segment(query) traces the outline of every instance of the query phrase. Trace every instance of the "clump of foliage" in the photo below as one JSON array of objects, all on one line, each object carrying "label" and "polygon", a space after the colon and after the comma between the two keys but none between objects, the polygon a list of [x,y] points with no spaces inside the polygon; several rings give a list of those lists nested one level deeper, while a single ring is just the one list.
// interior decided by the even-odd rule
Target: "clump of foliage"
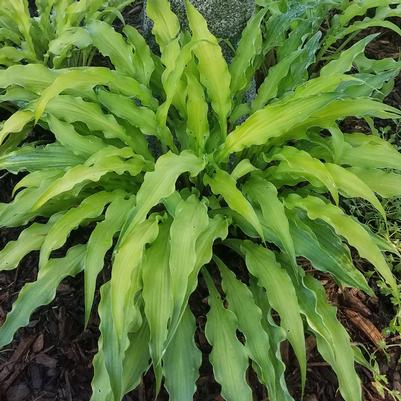
[{"label": "clump of foliage", "polygon": [[[92,308],[97,276],[102,269],[107,251],[113,249],[111,279],[101,287],[99,350],[94,360],[93,400],[121,400],[123,395],[138,385],[143,374],[152,366],[158,392],[163,382],[172,400],[192,400],[202,356],[194,341],[196,323],[188,302],[201,277],[209,291],[209,307],[205,331],[212,350],[209,357],[224,400],[252,401],[252,393],[245,377],[250,364],[273,400],[293,400],[286,386],[279,344],[288,339],[300,365],[302,388],[306,377],[305,331],[316,337],[318,351],[337,374],[340,392],[346,401],[361,401],[361,389],[349,336],[336,317],[336,309],[328,303],[323,285],[297,263],[298,255],[308,259],[315,269],[330,274],[339,285],[353,287],[372,293],[363,274],[352,264],[350,245],[380,273],[396,305],[400,300],[399,288],[382,252],[390,249],[386,241],[371,232],[339,207],[340,197],[366,199],[387,219],[378,196],[400,194],[401,154],[386,141],[373,135],[343,133],[337,123],[348,116],[364,118],[400,118],[400,111],[381,102],[401,68],[400,62],[392,59],[374,60],[366,58],[364,48],[378,35],[370,35],[339,51],[333,45],[368,26],[381,25],[399,32],[399,28],[385,19],[400,13],[399,1],[259,1],[259,9],[244,31],[232,61],[229,66],[201,14],[186,1],[190,32],[183,32],[167,0],[150,0],[146,5],[160,53],[154,53],[134,27],[126,26],[121,35],[105,22],[95,20],[83,28],[90,42],[115,68],[96,67],[52,69],[40,64],[14,65],[0,71],[1,102],[16,111],[1,125],[0,167],[14,173],[28,173],[15,185],[13,201],[0,205],[0,226],[7,227],[27,226],[16,241],[9,242],[0,254],[0,270],[13,270],[27,253],[39,250],[39,268],[37,280],[24,286],[0,330],[0,347],[9,343],[18,329],[28,323],[32,311],[54,299],[58,284],[66,277],[83,272],[85,280],[85,315],[88,322]],[[62,258],[51,254],[63,246],[73,230],[85,226],[92,230],[87,243],[71,246]],[[24,142],[34,123],[53,133],[53,143]],[[262,65],[268,72],[253,101],[245,102],[245,94]],[[241,260],[246,268],[247,280],[236,276]],[[239,254],[235,263],[223,249]],[[321,24],[330,27],[322,33]]]},{"label": "clump of foliage", "polygon": [[90,36],[83,26],[94,20],[101,20],[111,24],[118,16],[123,22],[123,18],[120,11],[133,2],[132,0],[35,0],[37,15],[31,17],[27,0],[0,0],[0,65],[9,66],[18,63],[43,63],[52,67],[71,67],[81,65],[89,65],[94,54]]}]

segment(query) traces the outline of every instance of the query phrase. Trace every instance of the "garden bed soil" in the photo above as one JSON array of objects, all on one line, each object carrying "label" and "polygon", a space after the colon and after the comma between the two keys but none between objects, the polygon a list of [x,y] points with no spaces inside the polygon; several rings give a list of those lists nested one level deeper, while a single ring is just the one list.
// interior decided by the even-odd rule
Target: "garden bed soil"
[{"label": "garden bed soil", "polygon": [[[97,347],[98,331],[98,318],[95,312],[86,329],[84,328],[83,277],[64,279],[58,290],[56,298],[51,304],[35,312],[28,327],[20,330],[11,344],[0,351],[0,401],[89,401],[91,392],[90,384],[93,372],[91,363]],[[378,297],[369,297],[357,291],[340,289],[328,276],[317,275],[325,285],[330,301],[338,307],[338,316],[349,332],[353,341],[361,345],[370,352],[374,352],[382,374],[387,375],[389,389],[401,391],[401,367],[399,363],[401,356],[400,337],[395,335],[385,336],[385,330],[394,314],[388,299],[376,291]],[[330,367],[318,355],[313,337],[307,337],[308,375],[304,401],[329,401],[342,400],[337,391],[337,379]],[[5,317],[22,286],[36,278],[37,254],[31,254],[24,259],[16,271],[0,273],[0,325]],[[191,298],[191,305],[197,318],[197,342],[204,355],[211,351],[204,334],[205,315],[207,311],[206,292],[202,286]],[[219,387],[214,380],[209,362],[204,357],[195,400],[200,401],[220,401]],[[401,45],[400,39],[390,33],[386,33],[368,47],[369,56],[377,58],[388,57],[398,58]],[[283,354],[288,366],[287,379],[292,394],[300,400],[300,379],[298,366],[288,345],[284,344]],[[359,372],[362,380],[364,401],[393,400],[389,395],[382,396],[374,383],[372,375],[367,369],[359,367]],[[124,401],[151,401],[155,399],[152,373],[148,372],[138,389],[125,396]],[[1,191],[0,201],[9,201],[12,189],[18,178],[5,172],[0,178]],[[256,379],[254,373],[250,370],[248,379],[254,390],[254,399],[258,401],[267,400],[267,395]],[[401,108],[401,82],[398,78],[395,88],[386,100],[391,105]],[[0,248],[18,236],[20,229],[2,229],[0,237]],[[80,230],[69,239],[69,243],[78,242],[88,234]],[[360,129],[358,120],[346,121],[349,130]],[[130,18],[137,18],[138,9],[127,11]],[[163,390],[156,400],[163,401],[169,399]],[[370,268],[362,261],[356,261],[361,270]],[[390,346],[386,352],[380,348],[384,341]],[[99,282],[104,282],[108,275],[106,268]],[[396,141],[401,145],[400,132],[396,132]],[[394,125],[393,130],[399,128]]]}]

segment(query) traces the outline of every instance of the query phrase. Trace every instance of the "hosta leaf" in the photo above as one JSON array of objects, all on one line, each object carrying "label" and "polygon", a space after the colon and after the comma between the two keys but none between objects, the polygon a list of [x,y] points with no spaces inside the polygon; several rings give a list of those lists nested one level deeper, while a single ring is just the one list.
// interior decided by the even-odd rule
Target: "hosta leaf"
[{"label": "hosta leaf", "polygon": [[258,171],[258,168],[257,168],[251,163],[249,159],[242,159],[235,167],[231,173],[231,176],[237,181],[241,178],[250,173],[254,171]]},{"label": "hosta leaf", "polygon": [[134,199],[130,199],[126,200],[122,197],[117,197],[108,207],[105,213],[105,217],[103,221],[98,223],[92,232],[87,244],[87,252],[85,258],[85,268],[84,272],[85,280],[85,321],[87,325],[89,319],[95,291],[97,277],[104,265],[104,260],[106,252],[112,247],[115,234],[120,230],[125,220],[127,213],[134,205]]},{"label": "hosta leaf", "polygon": [[161,77],[162,83],[165,93],[165,100],[158,110],[157,115],[159,123],[162,127],[166,124],[168,113],[172,102],[180,112],[180,113],[185,114],[185,108],[183,102],[185,99],[185,90],[182,90],[183,81],[181,80],[185,69],[192,59],[192,52],[197,43],[190,42],[180,48],[179,37],[166,46],[162,55],[161,61],[166,67]]},{"label": "hosta leaf", "polygon": [[288,220],[282,203],[278,198],[277,190],[272,183],[255,176],[248,180],[244,187],[245,191],[249,195],[253,202],[258,204],[261,209],[263,218],[263,223],[276,234],[280,241],[283,249],[295,264],[295,254],[294,245],[290,233]]},{"label": "hosta leaf", "polygon": [[400,118],[400,112],[398,109],[371,99],[365,98],[361,98],[356,101],[355,99],[340,99],[334,102],[329,103],[315,114],[308,125],[309,126],[325,126],[332,125],[336,120],[344,118],[348,116],[365,117],[365,116],[385,119]]},{"label": "hosta leaf", "polygon": [[114,115],[127,121],[132,125],[140,129],[144,134],[151,135],[157,135],[158,131],[156,116],[152,110],[146,107],[137,106],[133,100],[125,96],[111,93],[103,90],[97,91],[97,96],[101,104],[113,113]]},{"label": "hosta leaf", "polygon": [[264,329],[268,336],[270,345],[268,355],[264,358],[268,358],[271,364],[273,370],[272,375],[269,379],[271,384],[269,391],[269,395],[272,400],[283,401],[294,401],[289,392],[285,380],[285,369],[286,367],[281,356],[281,343],[286,340],[286,333],[284,329],[276,324],[272,316],[272,311],[265,290],[257,285],[254,280],[251,279],[250,286],[255,302],[262,311],[262,324]]},{"label": "hosta leaf", "polygon": [[275,400],[275,380],[274,361],[270,361],[270,343],[269,338],[262,324],[262,312],[255,302],[253,295],[247,286],[236,278],[235,274],[228,269],[220,259],[214,258],[221,272],[223,289],[227,297],[228,305],[229,309],[233,311],[238,320],[238,325],[241,332],[245,335],[246,341],[245,345],[249,352],[250,357],[257,365],[259,369],[259,380],[267,386],[271,398]]},{"label": "hosta leaf", "polygon": [[350,146],[345,146],[340,159],[341,164],[349,165],[353,167],[374,168],[387,168],[401,170],[401,154],[388,142],[376,136],[360,134],[355,133],[355,134],[344,135],[344,139]]},{"label": "hosta leaf", "polygon": [[155,165],[154,170],[145,174],[143,183],[137,194],[137,205],[132,214],[127,221],[126,229],[130,230],[138,223],[144,220],[148,212],[163,199],[168,197],[175,191],[175,184],[179,176],[185,172],[189,172],[191,176],[196,176],[202,171],[205,165],[205,161],[199,158],[189,151],[184,151],[178,155],[171,152],[165,154],[158,159]]},{"label": "hosta leaf", "polygon": [[252,401],[252,392],[246,381],[245,377],[248,366],[248,353],[246,347],[237,339],[236,332],[238,324],[234,313],[224,307],[222,301],[212,280],[208,273],[204,271],[203,276],[208,286],[210,310],[207,315],[207,320],[205,329],[206,337],[212,348],[209,359],[213,367],[214,376],[216,380],[222,387],[221,392],[222,397],[227,401]]},{"label": "hosta leaf", "polygon": [[401,196],[401,174],[386,172],[376,169],[367,169],[354,167],[349,169],[353,173],[359,177],[371,190],[379,194],[381,197],[388,198],[396,196]]},{"label": "hosta leaf", "polygon": [[4,121],[0,130],[0,144],[2,144],[7,136],[14,133],[19,133],[24,129],[26,125],[33,121],[34,117],[33,113],[28,110],[18,110],[13,114],[5,121]]},{"label": "hosta leaf", "polygon": [[98,49],[103,56],[109,57],[111,62],[117,71],[119,71],[130,76],[135,76],[136,72],[133,61],[133,47],[127,44],[122,35],[114,30],[114,28],[108,23],[101,21],[94,21],[86,28],[91,36],[94,46]]},{"label": "hosta leaf", "polygon": [[80,184],[85,184],[91,182],[97,182],[106,174],[110,172],[114,172],[120,175],[128,171],[133,177],[146,168],[146,163],[142,157],[134,155],[126,161],[119,156],[124,154],[124,151],[131,150],[127,148],[117,149],[120,155],[112,153],[115,148],[110,148],[110,155],[108,155],[109,148],[104,148],[94,155],[95,157],[98,155],[103,157],[93,161],[90,159],[84,164],[75,166],[67,171],[64,175],[53,182],[43,194],[37,202],[35,207],[39,208],[51,199],[61,194],[71,190]]},{"label": "hosta leaf", "polygon": [[71,27],[65,30],[59,35],[54,39],[49,42],[48,48],[48,52],[52,54],[58,56],[64,56],[60,58],[62,58],[63,60],[72,46],[79,49],[83,49],[90,46],[93,42],[91,37],[88,32],[84,27]]},{"label": "hosta leaf", "polygon": [[311,115],[334,100],[336,96],[335,94],[323,94],[320,96],[314,96],[309,98],[295,99],[290,102],[278,102],[274,104],[266,106],[265,108],[254,113],[242,124],[229,134],[221,150],[221,158],[226,158],[230,153],[237,152],[253,145],[263,145],[271,138],[280,136],[284,134],[299,125],[306,122]]},{"label": "hosta leaf", "polygon": [[49,223],[45,224],[34,223],[30,226],[21,232],[17,240],[8,242],[4,248],[0,252],[0,270],[11,270],[16,268],[20,262],[22,258],[32,252],[40,249],[52,225],[56,219],[56,215]]},{"label": "hosta leaf", "polygon": [[378,34],[373,34],[367,36],[358,42],[348,49],[341,52],[338,58],[330,62],[321,69],[320,76],[324,76],[329,77],[333,74],[344,73],[348,71],[352,68],[354,60],[361,54],[363,54],[366,47]]},{"label": "hosta leaf", "polygon": [[302,388],[304,388],[306,377],[306,357],[303,324],[300,314],[300,309],[294,287],[290,277],[277,261],[273,252],[261,246],[258,246],[249,241],[242,242],[241,248],[245,255],[246,264],[249,271],[258,280],[258,284],[266,290],[269,301],[273,309],[277,311],[281,319],[281,326],[287,331],[287,337],[293,348],[299,363],[301,371],[301,376]]},{"label": "hosta leaf", "polygon": [[115,195],[107,192],[102,191],[94,194],[85,199],[78,207],[71,209],[58,219],[56,223],[51,227],[41,248],[40,254],[39,265],[40,268],[47,264],[50,255],[52,251],[59,248],[64,244],[72,230],[73,230],[87,220],[95,218],[101,215],[106,204],[110,203]]},{"label": "hosta leaf", "polygon": [[20,328],[28,324],[31,314],[40,306],[49,304],[55,297],[57,288],[61,281],[68,276],[75,276],[84,268],[82,263],[85,250],[85,245],[77,245],[69,250],[67,254],[64,258],[54,259],[50,260],[43,270],[43,273],[33,282],[25,284],[13,305],[12,309],[8,314],[6,320],[0,328],[0,347],[10,343],[16,331]]},{"label": "hosta leaf", "polygon": [[345,329],[336,318],[336,309],[327,302],[325,291],[321,284],[313,278],[305,275],[303,286],[299,285],[297,287],[298,298],[300,301],[300,306],[309,326],[316,336],[318,350],[326,361],[329,363],[336,373],[339,381],[339,388],[342,395],[346,401],[357,401],[362,399],[360,381],[354,366],[354,356],[348,335]]},{"label": "hosta leaf", "polygon": [[237,187],[237,183],[233,177],[223,170],[217,169],[214,176],[204,175],[204,183],[210,186],[214,194],[221,195],[230,208],[244,217],[255,229],[261,238],[263,239],[263,231],[259,220],[251,204]]},{"label": "hosta leaf", "polygon": [[[98,309],[100,320],[99,328],[101,335],[98,346],[99,346],[98,355],[94,361],[95,375],[92,384],[94,392],[91,400],[102,401],[111,400],[116,401],[121,399],[122,395],[122,383],[123,355],[118,348],[119,343],[116,339],[116,332],[112,313],[111,309],[110,282],[106,282],[100,289],[100,301]],[[127,313],[131,312],[127,309]]]},{"label": "hosta leaf", "polygon": [[134,389],[139,385],[143,373],[145,373],[149,366],[150,362],[149,344],[150,338],[149,328],[146,322],[144,321],[141,328],[137,332],[129,334],[129,345],[126,351],[123,366],[123,392],[126,393]]},{"label": "hosta leaf", "polygon": [[202,360],[202,354],[195,344],[194,337],[196,326],[195,318],[189,308],[187,307],[175,335],[169,345],[163,360],[163,369],[165,377],[165,385],[170,397],[170,401],[185,401],[193,399],[196,388],[196,382],[199,376],[199,370]]},{"label": "hosta leaf", "polygon": [[281,174],[288,175],[293,178],[304,178],[312,183],[314,186],[316,179],[320,185],[321,182],[330,192],[334,200],[338,205],[339,199],[337,187],[334,179],[325,165],[318,159],[314,158],[308,153],[304,151],[296,149],[295,147],[285,146],[278,151],[272,158],[276,160],[284,160],[274,170],[272,177],[273,179],[275,175],[280,176]]},{"label": "hosta leaf", "polygon": [[7,88],[11,86],[19,86],[24,88],[27,90],[37,93],[41,92],[44,88],[48,87],[60,73],[58,70],[51,70],[41,64],[29,64],[27,65],[15,65],[6,69],[0,70],[0,88]]},{"label": "hosta leaf", "polygon": [[123,31],[127,38],[127,40],[134,48],[134,54],[132,57],[133,63],[136,71],[134,76],[142,83],[145,85],[148,85],[152,74],[155,68],[155,66],[150,49],[148,45],[142,35],[132,26],[126,25],[123,30]]},{"label": "hosta leaf", "polygon": [[360,256],[368,260],[382,276],[386,282],[391,288],[395,297],[399,299],[399,291],[395,279],[380,250],[373,239],[360,223],[343,213],[341,209],[331,204],[326,203],[321,199],[311,196],[304,198],[299,197],[298,195],[292,194],[286,199],[286,206],[290,208],[298,207],[306,210],[309,218],[313,220],[320,219],[333,227],[337,234],[345,237],[350,244],[358,250]]},{"label": "hosta leaf", "polygon": [[178,19],[176,15],[171,11],[170,4],[168,0],[148,0],[146,10],[148,16],[152,19],[153,23],[152,33],[155,37],[157,42],[159,45],[162,52],[163,52],[165,47],[174,39],[176,38],[180,31],[180,24]]},{"label": "hosta leaf", "polygon": [[193,194],[187,200],[183,200],[177,205],[173,222],[170,229],[170,252],[169,267],[171,278],[171,288],[172,300],[175,314],[180,314],[188,287],[188,279],[190,275],[196,268],[197,256],[197,241],[200,236],[207,228],[209,224],[209,219],[205,203],[199,201]]},{"label": "hosta leaf", "polygon": [[262,21],[268,9],[262,9],[249,20],[243,32],[234,57],[229,67],[231,78],[231,93],[233,97],[239,92],[246,90],[253,77],[255,67],[254,66],[255,58],[261,54],[262,50],[262,43],[263,39],[261,27]]},{"label": "hosta leaf", "polygon": [[262,83],[258,89],[258,92],[255,98],[252,102],[251,107],[253,112],[257,111],[266,105],[270,100],[278,96],[280,83],[287,76],[290,69],[291,65],[296,58],[299,54],[299,50],[294,52],[283,59],[278,63],[270,68],[267,76]]},{"label": "hosta leaf", "polygon": [[327,163],[325,165],[328,170],[333,178],[336,185],[339,190],[344,196],[349,197],[358,197],[366,200],[372,204],[379,212],[386,220],[386,213],[383,207],[371,189],[359,177],[348,170],[342,167],[335,164]]},{"label": "hosta leaf", "polygon": [[172,315],[172,304],[171,281],[169,269],[170,243],[169,238],[170,222],[166,222],[161,225],[158,238],[153,243],[144,253],[144,259],[142,265],[142,272],[143,290],[142,294],[144,301],[144,310],[150,330],[150,351],[156,378],[156,391],[159,391],[161,384],[161,360],[165,351],[165,345],[168,335],[168,322]]},{"label": "hosta leaf", "polygon": [[103,132],[105,138],[120,138],[124,143],[131,144],[135,148],[136,144],[112,115],[103,113],[101,107],[96,103],[84,101],[82,98],[65,95],[59,95],[48,103],[46,111],[61,120],[69,123],[82,122],[92,131],[98,131]]},{"label": "hosta leaf", "polygon": [[361,289],[370,295],[372,291],[368,285],[364,276],[353,264],[350,251],[330,226],[323,222],[313,221],[302,217],[297,213],[290,212],[290,224],[291,235],[293,239],[297,256],[302,256],[308,259],[317,270],[331,273],[340,284]]},{"label": "hosta leaf", "polygon": [[50,130],[54,135],[57,141],[64,147],[76,155],[88,157],[105,147],[106,143],[96,136],[90,135],[81,135],[74,129],[73,125],[67,123],[58,119],[52,115],[48,115],[46,119]]},{"label": "hosta leaf", "polygon": [[[198,60],[198,68],[201,82],[206,88],[213,109],[217,115],[223,137],[225,137],[227,130],[227,116],[231,109],[230,88],[231,79],[227,64],[223,57],[221,49],[216,38],[209,32],[206,21],[203,17],[190,2],[186,0],[186,8],[189,25],[192,32],[193,40],[200,42],[194,50],[195,55]],[[213,63],[209,62],[213,59]]]},{"label": "hosta leaf", "polygon": [[195,147],[199,152],[204,150],[205,143],[209,135],[208,110],[208,105],[205,98],[204,89],[194,74],[187,72],[186,76],[187,84],[187,134],[194,139],[196,145]]},{"label": "hosta leaf", "polygon": [[[125,316],[127,307],[129,307],[134,297],[141,287],[140,282],[141,272],[143,260],[143,256],[146,244],[152,243],[156,238],[159,232],[157,219],[151,218],[139,224],[131,233],[124,234],[124,241],[116,248],[114,257],[111,281],[111,294],[112,310],[116,333],[121,339],[124,332],[131,323]],[[122,344],[121,352],[125,351],[123,340],[119,340]]]},{"label": "hosta leaf", "polygon": [[76,165],[82,162],[82,158],[75,155],[57,143],[53,143],[42,147],[36,147],[29,145],[25,145],[10,153],[0,156],[0,168],[9,170],[11,172],[17,173],[23,171],[27,171],[31,172],[50,169],[65,169]]}]

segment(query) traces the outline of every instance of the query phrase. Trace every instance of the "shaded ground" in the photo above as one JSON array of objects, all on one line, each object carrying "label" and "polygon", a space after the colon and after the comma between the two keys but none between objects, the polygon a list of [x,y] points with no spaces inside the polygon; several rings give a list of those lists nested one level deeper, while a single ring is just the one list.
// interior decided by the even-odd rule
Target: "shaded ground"
[{"label": "shaded ground", "polygon": [[[90,382],[93,374],[91,362],[97,346],[98,330],[98,318],[94,316],[85,330],[83,326],[83,279],[81,275],[74,279],[66,279],[59,288],[55,301],[50,305],[39,310],[33,315],[29,327],[20,330],[12,344],[0,352],[0,401],[55,401],[88,401],[90,397]],[[368,350],[375,353],[381,373],[387,375],[389,389],[401,390],[401,367],[398,363],[401,357],[401,348],[390,345],[400,343],[400,337],[388,336],[384,339],[390,346],[386,352],[380,350],[380,344],[384,341],[383,332],[390,322],[393,312],[388,300],[377,292],[378,298],[369,298],[357,291],[339,289],[327,276],[319,275],[325,286],[331,302],[339,308],[339,316],[355,343],[362,344]],[[305,401],[333,401],[342,399],[336,392],[337,382],[335,375],[318,354],[313,338],[307,338],[308,353],[308,377],[305,396]],[[0,325],[18,292],[24,283],[34,280],[36,276],[37,254],[25,258],[16,271],[0,273]],[[210,364],[204,359],[195,399],[199,401],[220,401],[219,387],[214,381]],[[204,355],[211,351],[203,331],[207,309],[205,301],[206,291],[202,288],[192,297],[191,304],[197,317],[198,328],[197,341]],[[401,44],[399,38],[385,33],[369,47],[369,57],[398,57]],[[366,368],[358,368],[364,385],[364,401],[391,400],[390,395],[383,399],[374,384],[372,375]],[[288,380],[292,393],[299,398],[299,371],[290,349],[284,345],[283,351],[288,367]],[[125,401],[149,401],[154,399],[152,376],[149,372],[138,390],[125,397]],[[1,192],[0,197],[1,202],[9,200],[11,190],[17,179],[9,174],[0,177]],[[249,380],[253,385],[256,401],[266,400],[266,395],[257,381],[253,372],[249,372]],[[398,79],[395,89],[386,101],[396,107],[401,107],[401,83]],[[18,236],[20,229],[1,230],[0,247]],[[350,129],[360,129],[358,120],[351,120],[346,123]],[[395,139],[401,145],[400,133],[394,125]],[[168,400],[166,394],[161,392],[158,401]],[[74,241],[85,233],[79,232],[69,240]],[[367,268],[362,261],[356,261],[362,270]],[[130,13],[130,18],[137,19],[137,11]]]}]

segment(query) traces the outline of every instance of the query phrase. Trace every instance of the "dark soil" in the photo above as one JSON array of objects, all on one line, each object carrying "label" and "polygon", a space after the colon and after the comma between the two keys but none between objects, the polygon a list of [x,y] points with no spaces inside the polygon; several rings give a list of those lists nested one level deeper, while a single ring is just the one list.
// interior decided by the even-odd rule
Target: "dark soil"
[{"label": "dark soil", "polygon": [[[83,276],[67,279],[60,285],[55,301],[35,312],[28,327],[20,330],[11,344],[0,352],[0,401],[89,401],[91,392],[90,384],[93,372],[91,362],[97,348],[98,330],[98,317],[94,314],[87,328],[84,328],[83,287]],[[400,338],[394,335],[384,335],[394,312],[388,300],[377,291],[377,297],[370,298],[357,291],[340,289],[328,276],[319,275],[326,288],[329,298],[338,308],[338,316],[349,332],[353,341],[375,355],[381,373],[387,375],[389,389],[401,390],[401,367],[399,361],[401,357]],[[305,401],[332,401],[341,400],[335,375],[331,369],[318,355],[313,337],[307,337],[308,359],[308,376],[305,395]],[[0,325],[5,317],[22,286],[36,278],[37,254],[32,254],[24,259],[16,271],[0,273]],[[212,369],[208,361],[204,358],[195,399],[199,401],[220,401],[219,386],[213,379]],[[205,356],[211,351],[204,334],[205,315],[208,309],[205,300],[206,292],[202,285],[190,301],[198,322],[197,341]],[[368,47],[369,56],[377,58],[388,57],[398,58],[401,42],[398,37],[390,33],[386,33]],[[296,399],[300,399],[299,370],[289,345],[283,345],[283,352],[288,368],[287,381]],[[359,372],[363,383],[364,401],[393,400],[389,395],[382,396],[380,390],[376,387],[371,373],[367,369],[359,367]],[[139,388],[125,397],[125,401],[154,401],[153,379],[151,371],[145,377]],[[1,190],[0,201],[9,201],[12,188],[19,179],[7,173],[0,177]],[[385,101],[396,107],[401,107],[401,80],[397,79],[395,88]],[[267,396],[262,387],[257,381],[254,373],[250,370],[249,377],[257,401],[267,400]],[[3,229],[0,238],[0,248],[18,236],[20,229]],[[360,120],[350,120],[344,124],[351,130],[364,128]],[[392,128],[396,135],[395,141],[401,146],[400,133],[393,124]],[[129,20],[137,21],[137,10],[129,12]],[[163,390],[157,400],[164,401],[169,399]],[[74,241],[87,233],[77,232],[70,241]],[[369,269],[363,261],[356,261],[361,269]],[[380,346],[385,342],[390,346],[385,353]],[[107,270],[101,281],[107,277]]]}]

